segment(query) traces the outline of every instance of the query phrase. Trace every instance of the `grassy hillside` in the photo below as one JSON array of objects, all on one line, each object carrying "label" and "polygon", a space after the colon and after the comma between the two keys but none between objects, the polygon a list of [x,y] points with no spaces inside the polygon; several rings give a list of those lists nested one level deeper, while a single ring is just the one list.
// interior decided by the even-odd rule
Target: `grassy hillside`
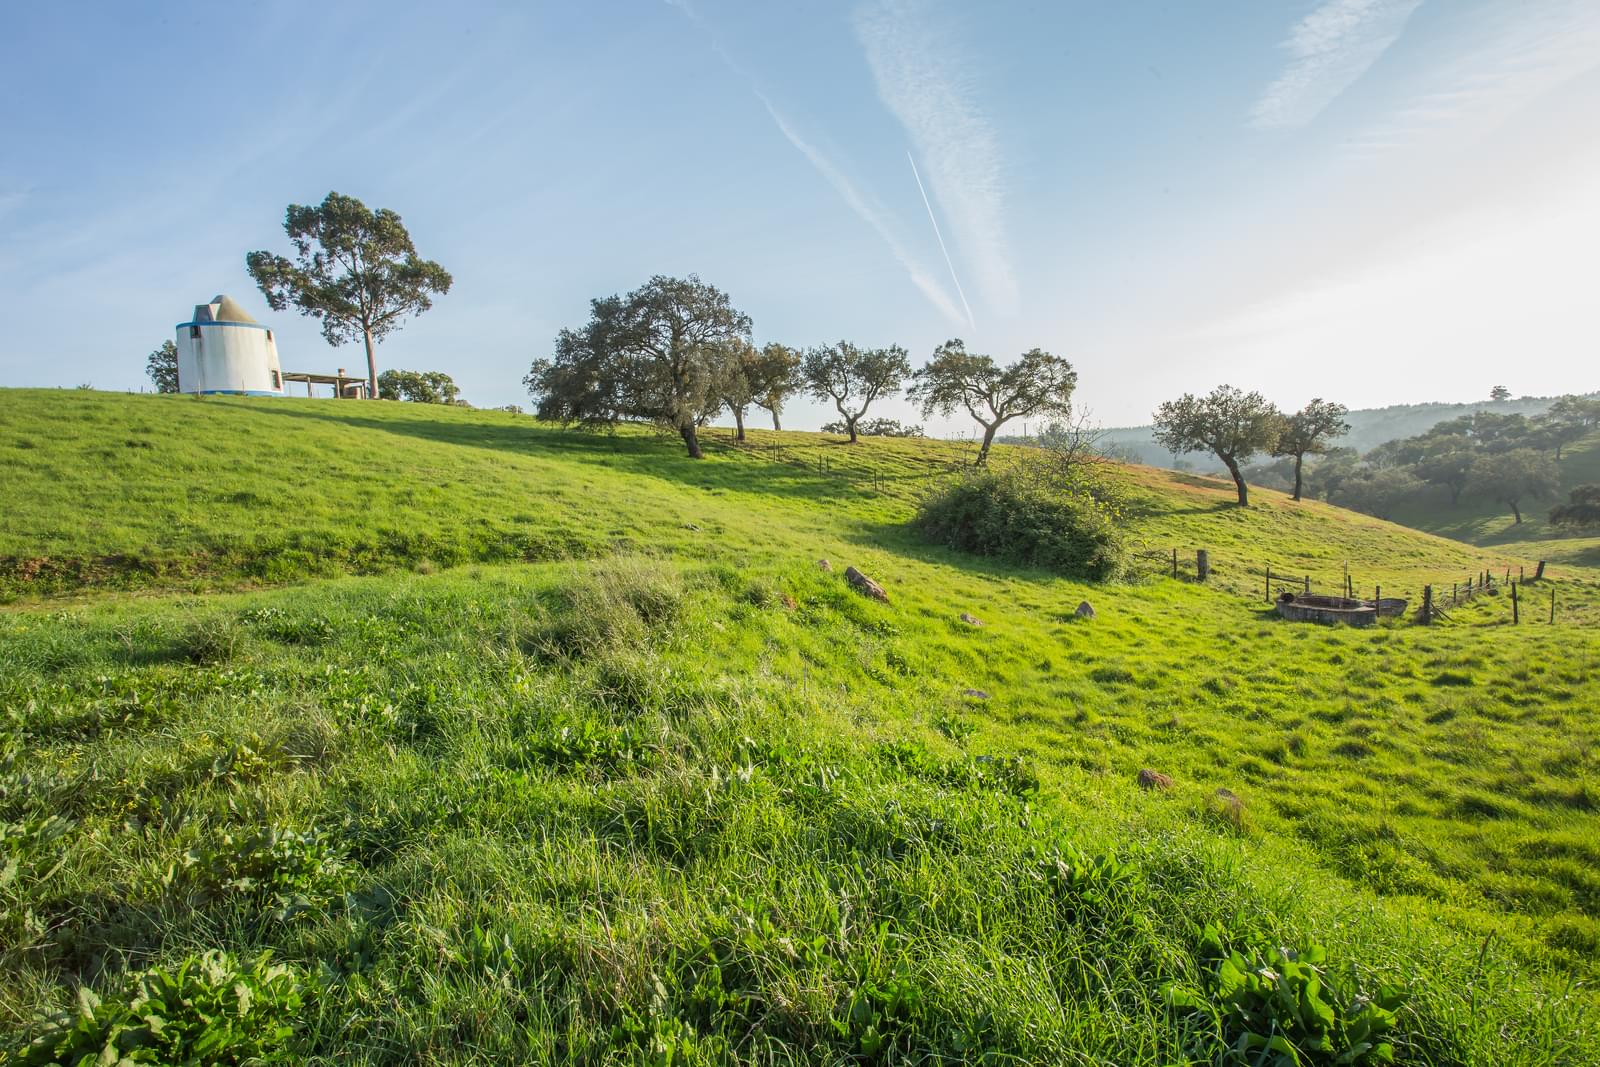
[{"label": "grassy hillside", "polygon": [[[230,1048],[282,1050],[297,1061],[666,1063],[1215,1062],[1251,1032],[1289,1042],[1317,1064],[1316,1033],[1349,1050],[1368,1024],[1402,1063],[1594,1063],[1600,923],[1600,784],[1596,777],[1600,587],[1584,569],[1554,568],[1561,617],[1512,627],[1504,596],[1479,596],[1438,626],[1322,629],[1277,621],[1260,601],[1259,564],[1335,585],[1344,570],[1402,592],[1517,560],[1266,491],[1248,513],[1226,506],[1227,486],[1143,468],[1124,471],[1132,533],[1151,550],[1210,548],[1219,572],[1207,586],[1158,574],[1099,588],[926,547],[904,530],[917,493],[960,455],[949,445],[768,434],[694,464],[651,434],[566,434],[505,414],[394,405],[5,392],[0,405],[0,498],[20,502],[0,529],[13,607],[0,615],[0,1026],[25,1039],[84,982],[104,996],[97,1020],[135,1009],[128,983],[188,967],[152,1041],[178,1047],[209,997],[228,1002]],[[1261,984],[1290,982],[1318,945],[1325,995],[1274,1001]],[[889,604],[860,598],[838,574],[852,563],[882,581]],[[1170,775],[1170,789],[1140,789],[1142,768]],[[352,575],[282,588],[240,588],[343,572]],[[1214,953],[1237,949],[1252,986]]]}]

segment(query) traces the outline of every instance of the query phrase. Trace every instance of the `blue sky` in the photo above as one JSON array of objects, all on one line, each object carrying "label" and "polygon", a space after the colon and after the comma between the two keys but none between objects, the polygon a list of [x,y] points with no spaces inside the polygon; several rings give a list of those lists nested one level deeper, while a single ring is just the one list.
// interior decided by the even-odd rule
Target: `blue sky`
[{"label": "blue sky", "polygon": [[[653,273],[700,273],[754,317],[757,341],[903,343],[918,363],[950,336],[1004,359],[1039,345],[1079,367],[1081,402],[1106,424],[1142,423],[1159,400],[1228,380],[1293,407],[1318,394],[1356,405],[1479,397],[1501,381],[1519,395],[1600,389],[1600,5],[1590,0],[1359,0],[1186,4],[988,3],[906,0],[795,4],[644,0],[580,4],[294,4],[268,5],[39,3],[10,10],[0,50],[0,384],[141,388],[144,358],[198,302],[229,291],[277,328],[285,368],[322,371],[361,365],[358,347],[330,350],[309,318],[269,312],[243,269],[249,249],[285,250],[283,207],[338,191],[402,213],[421,252],[453,271],[455,289],[379,348],[380,366],[448,370],[476,404],[529,403],[519,380],[561,327],[584,321],[589,298],[633,288]],[[786,425],[811,429],[827,418],[820,406],[796,402]]]}]

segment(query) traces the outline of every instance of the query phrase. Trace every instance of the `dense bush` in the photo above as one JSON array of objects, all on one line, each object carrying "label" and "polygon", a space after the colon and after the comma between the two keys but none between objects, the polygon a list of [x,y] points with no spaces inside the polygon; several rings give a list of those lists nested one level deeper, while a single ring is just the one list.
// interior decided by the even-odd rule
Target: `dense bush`
[{"label": "dense bush", "polygon": [[924,499],[913,523],[928,540],[964,551],[1056,571],[1072,577],[1100,581],[1117,578],[1124,569],[1124,546],[1107,509],[1087,492],[1068,492],[1014,472],[977,471],[937,490]]}]

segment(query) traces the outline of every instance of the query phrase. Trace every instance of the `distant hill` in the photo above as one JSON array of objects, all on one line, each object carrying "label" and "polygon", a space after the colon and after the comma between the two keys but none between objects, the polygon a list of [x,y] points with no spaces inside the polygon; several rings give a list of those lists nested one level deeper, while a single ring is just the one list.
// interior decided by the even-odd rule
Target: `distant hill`
[{"label": "distant hill", "polygon": [[[1478,412],[1533,415],[1547,411],[1558,397],[1522,397],[1505,401],[1480,401],[1460,403],[1433,402],[1354,410],[1348,415],[1351,432],[1336,442],[1338,446],[1365,452],[1385,442],[1421,434],[1440,422]],[[1153,466],[1172,467],[1174,456],[1153,441],[1151,426],[1109,428],[1102,442],[1122,458]],[[1198,452],[1179,457],[1193,469],[1203,471],[1222,469],[1213,457]]]}]

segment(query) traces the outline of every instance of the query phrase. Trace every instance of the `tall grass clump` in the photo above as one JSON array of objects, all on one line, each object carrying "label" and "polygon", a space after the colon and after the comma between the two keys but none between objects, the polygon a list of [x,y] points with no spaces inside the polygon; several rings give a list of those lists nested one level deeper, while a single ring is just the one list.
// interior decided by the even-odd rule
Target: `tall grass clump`
[{"label": "tall grass clump", "polygon": [[524,648],[546,656],[580,659],[606,652],[646,646],[652,636],[681,618],[687,592],[680,573],[664,562],[640,557],[617,557],[575,571],[573,577],[559,589],[543,609],[532,633],[523,637]]},{"label": "tall grass clump", "polygon": [[1085,485],[1072,486],[1031,476],[1025,468],[1000,471],[978,470],[935,490],[923,500],[912,524],[927,540],[966,552],[1053,571],[1070,577],[1104,582],[1119,577],[1125,570],[1124,542],[1114,523],[1112,508]]}]

